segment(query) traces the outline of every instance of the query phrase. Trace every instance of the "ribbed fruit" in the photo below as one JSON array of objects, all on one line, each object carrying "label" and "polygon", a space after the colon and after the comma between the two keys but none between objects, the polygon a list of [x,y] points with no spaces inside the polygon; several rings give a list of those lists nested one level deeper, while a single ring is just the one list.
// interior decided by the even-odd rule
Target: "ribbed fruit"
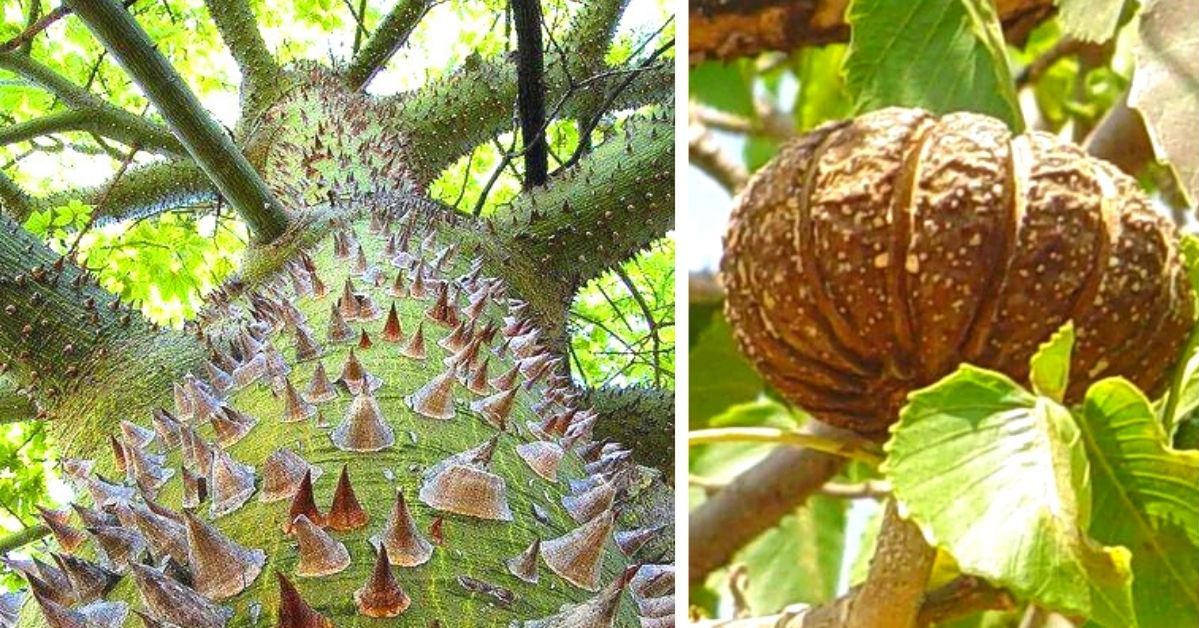
[{"label": "ribbed fruit", "polygon": [[1174,225],[1156,213],[1136,182],[1106,162],[1088,156],[1078,147],[1039,131],[1013,137],[1000,120],[961,112],[938,118],[920,110],[891,108],[822,127],[790,143],[752,179],[737,201],[726,240],[721,276],[727,291],[726,312],[743,352],[767,381],[789,400],[830,424],[877,436],[894,422],[908,392],[934,382],[965,361],[1026,380],[1030,355],[1058,328],[1072,319],[1077,335],[1067,400],[1077,400],[1091,381],[1120,374],[1150,393],[1163,387],[1193,319],[1193,293],[1182,266]]}]

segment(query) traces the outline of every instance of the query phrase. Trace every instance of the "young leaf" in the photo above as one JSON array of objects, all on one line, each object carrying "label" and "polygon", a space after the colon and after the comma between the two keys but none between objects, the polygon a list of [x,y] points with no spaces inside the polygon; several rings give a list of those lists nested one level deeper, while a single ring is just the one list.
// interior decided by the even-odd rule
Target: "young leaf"
[{"label": "young leaf", "polygon": [[1072,615],[1083,615],[1105,626],[1134,626],[1130,588],[1129,551],[1121,547],[1102,547],[1085,534],[1090,518],[1089,468],[1080,434],[1068,410],[1048,398],[1033,395],[1002,374],[966,365],[936,384],[912,394],[886,446],[888,457],[882,468],[891,481],[895,496],[933,544],[948,551],[958,562],[963,573],[980,576],[1046,608]]},{"label": "young leaf", "polygon": [[1005,121],[1015,131],[1024,130],[999,21],[990,2],[985,0],[914,0],[907,2],[876,0],[854,0],[848,9],[847,20],[852,28],[849,50],[843,66],[847,88],[859,113],[891,106],[920,107],[937,114],[965,110],[992,115]]},{"label": "young leaf", "polygon": [[1134,608],[1140,626],[1199,626],[1199,452],[1172,450],[1147,398],[1132,383],[1113,377],[1090,386],[1078,420],[1092,468],[1094,515],[1090,532],[1098,542],[1135,548],[1132,558]]},{"label": "young leaf", "polygon": [[1073,322],[1068,320],[1051,338],[1041,345],[1030,361],[1030,380],[1035,392],[1061,403],[1068,385],[1072,350],[1075,338]]},{"label": "young leaf", "polygon": [[1077,39],[1099,43],[1106,42],[1114,35],[1118,26],[1125,0],[1056,0],[1059,10],[1059,17],[1066,33]]},{"label": "young leaf", "polygon": [[1194,2],[1190,0],[1149,0],[1142,11],[1139,26],[1140,41],[1137,50],[1137,66],[1129,94],[1129,105],[1141,113],[1156,155],[1173,169],[1189,202],[1194,203],[1199,197],[1199,149],[1195,140],[1199,137],[1199,120],[1194,113],[1199,107],[1199,55],[1195,52],[1199,44],[1199,22],[1194,15]]}]

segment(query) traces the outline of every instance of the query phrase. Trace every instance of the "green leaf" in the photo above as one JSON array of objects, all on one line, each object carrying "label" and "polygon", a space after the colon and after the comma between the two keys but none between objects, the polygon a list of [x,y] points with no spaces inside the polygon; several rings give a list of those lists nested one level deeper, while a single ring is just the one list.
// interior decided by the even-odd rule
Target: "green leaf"
[{"label": "green leaf", "polygon": [[1195,114],[1199,106],[1199,23],[1194,14],[1195,7],[1193,0],[1148,0],[1141,13],[1139,27],[1140,43],[1136,52],[1137,64],[1128,99],[1129,105],[1141,113],[1157,158],[1168,163],[1173,170],[1190,204],[1199,199],[1199,118]]},{"label": "green leaf", "polygon": [[730,563],[745,565],[749,576],[748,601],[753,614],[771,614],[793,603],[819,603],[835,598],[845,540],[846,500],[815,496],[794,513],[786,516],[773,528],[763,533],[739,552]]},{"label": "green leaf", "polygon": [[1075,338],[1073,322],[1068,320],[1051,338],[1041,345],[1030,361],[1030,378],[1034,391],[1061,403],[1064,397],[1069,381],[1071,354]]},{"label": "green leaf", "polygon": [[1124,0],[1055,0],[1059,10],[1058,15],[1067,34],[1079,39],[1099,43],[1105,42],[1113,36],[1119,26]]},{"label": "green leaf", "polygon": [[742,358],[731,335],[731,330],[723,315],[718,312],[690,352],[689,423],[691,429],[701,428],[707,425],[709,419],[733,404],[749,402],[757,398],[764,388],[761,378]]},{"label": "green leaf", "polygon": [[[1193,327],[1184,351],[1182,361],[1175,368],[1170,387],[1164,400],[1158,402],[1160,420],[1164,426],[1167,434],[1171,434],[1186,417],[1192,416],[1199,407],[1199,337],[1199,327]],[[1180,238],[1179,247],[1185,269],[1193,291],[1199,296],[1199,238],[1192,234],[1186,234]]]},{"label": "green leaf", "polygon": [[1052,610],[1089,617],[1104,626],[1135,626],[1130,590],[1129,551],[1122,547],[1103,547],[1087,536],[1091,506],[1089,467],[1079,430],[1068,410],[1048,398],[1032,395],[1003,374],[965,365],[938,383],[912,394],[885,448],[889,455],[883,467],[901,504],[934,545],[948,551],[957,561],[963,573],[977,575]]},{"label": "green leaf", "polygon": [[1005,121],[1014,131],[1021,131],[1023,126],[999,21],[989,0],[915,0],[904,2],[881,0],[853,0],[846,16],[852,30],[848,53],[843,66],[847,88],[859,113],[891,106],[919,107],[938,114],[965,110],[991,115]]},{"label": "green leaf", "polygon": [[850,117],[852,110],[852,103],[846,90],[843,76],[840,71],[847,47],[843,44],[831,44],[823,47],[806,47],[797,53],[794,65],[796,77],[800,84],[794,109],[795,121],[800,131],[808,131],[828,121]]},{"label": "green leaf", "polygon": [[1091,385],[1078,418],[1091,466],[1095,515],[1089,532],[1098,542],[1134,548],[1132,559],[1134,605],[1140,626],[1199,626],[1199,451],[1176,451],[1167,445],[1166,436],[1148,400],[1134,385],[1120,378],[1110,378]]},{"label": "green leaf", "polygon": [[[756,613],[769,613],[795,602],[814,603],[834,598],[844,549],[845,501],[814,497],[804,507],[785,517],[774,527],[764,532],[736,555],[730,564],[745,564],[749,577],[748,600]],[[689,469],[692,474],[710,481],[729,482],[774,450],[774,445],[759,443],[714,443],[691,448],[689,452]],[[770,400],[734,405],[710,420],[712,426],[764,426],[787,428],[798,427],[795,418],[785,406]],[[725,591],[728,571],[720,570],[708,576],[709,587],[692,587],[692,591]],[[688,507],[693,508],[704,500],[702,492],[692,490]]]},{"label": "green leaf", "polygon": [[704,62],[693,67],[689,73],[689,89],[690,97],[698,100],[709,106],[744,117],[754,117],[752,89],[752,73],[751,66],[745,62],[722,63],[714,62]]}]

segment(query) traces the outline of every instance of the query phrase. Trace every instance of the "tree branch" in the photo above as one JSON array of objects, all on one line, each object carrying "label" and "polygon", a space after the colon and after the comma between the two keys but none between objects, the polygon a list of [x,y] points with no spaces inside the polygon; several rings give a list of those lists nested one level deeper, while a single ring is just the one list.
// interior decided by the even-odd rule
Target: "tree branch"
[{"label": "tree branch", "polygon": [[[916,621],[917,626],[928,626],[966,617],[986,610],[1009,610],[1015,607],[1015,601],[1009,592],[990,585],[981,579],[969,576],[960,576],[948,584],[925,594]],[[843,614],[853,603],[860,589],[854,589],[840,598],[815,607],[800,604],[776,615],[729,620],[704,621],[693,624],[693,628],[842,628],[845,624]],[[891,626],[890,622],[882,625]]]},{"label": "tree branch", "polygon": [[192,156],[238,213],[245,220],[260,242],[270,242],[285,232],[288,225],[287,215],[249,162],[224,131],[207,113],[179,75],[155,47],[135,20],[118,4],[111,0],[65,0],[134,79],[161,113]]},{"label": "tree branch", "polygon": [[541,24],[542,18],[540,0],[511,0],[510,4],[517,34],[517,53],[518,106],[525,164],[525,176],[524,187],[528,189],[545,184],[548,174],[548,148],[545,135],[542,131],[545,121],[544,53],[541,34]]},{"label": "tree branch", "polygon": [[693,446],[716,443],[752,442],[777,444],[804,448],[859,461],[874,465],[880,464],[883,458],[882,450],[874,443],[855,434],[845,432],[830,436],[818,435],[802,430],[767,427],[730,427],[695,430],[690,431],[688,437],[688,445]]},{"label": "tree branch", "polygon": [[27,393],[23,390],[6,374],[0,372],[0,425],[35,419],[39,416],[38,409]]},{"label": "tree branch", "polygon": [[[442,170],[475,147],[508,128],[511,122],[511,108],[517,97],[516,63],[509,56],[481,61],[470,60],[452,75],[414,91],[393,98],[401,108],[399,122],[409,135],[408,158],[418,183],[424,185],[438,177]],[[642,75],[611,104],[614,109],[632,108],[652,102],[668,104],[673,102],[673,60],[662,61],[647,69],[639,69],[637,60],[594,74],[575,67],[581,54],[578,50],[595,47],[599,41],[606,51],[614,24],[612,16],[618,16],[624,0],[599,0],[585,3],[563,39],[572,45],[562,52],[549,53],[545,76],[547,101],[554,102],[570,90],[570,85],[590,81],[586,91],[598,90],[603,93],[633,71]],[[562,117],[577,117],[584,104],[580,98],[574,98],[560,109]],[[445,133],[446,124],[453,125],[454,133]]]},{"label": "tree branch", "polygon": [[[777,523],[784,516],[800,506],[843,467],[844,458],[810,450],[789,447],[776,449],[760,462],[738,476],[727,486],[691,512],[689,519],[689,580],[694,585],[701,584],[710,572],[727,563],[737,550]],[[801,428],[804,432],[819,436],[836,436],[841,430],[811,420]]]},{"label": "tree branch", "polygon": [[7,370],[14,383],[44,398],[52,399],[80,375],[82,359],[106,342],[105,337],[122,337],[130,326],[144,324],[140,315],[118,306],[114,295],[98,287],[85,272],[63,258],[6,216],[0,216],[0,303],[5,305],[0,320],[0,361],[7,364]]},{"label": "tree branch", "polygon": [[167,129],[147,123],[139,117],[143,123],[131,127],[128,117],[117,112],[111,107],[88,107],[62,111],[0,129],[0,145],[30,140],[45,135],[69,131],[84,131],[110,138],[130,146],[136,144],[144,150],[186,157],[186,150]]},{"label": "tree branch", "polygon": [[[115,221],[148,217],[187,204],[213,201],[217,199],[218,193],[205,172],[190,161],[176,160],[156,163],[131,169],[110,189],[102,207],[96,208],[96,215]],[[92,188],[72,189],[48,195],[33,202],[33,208],[42,210],[66,204],[73,199],[80,199],[83,203],[95,206],[108,187],[107,183]],[[97,226],[107,223],[98,221]]]},{"label": "tree branch", "polygon": [[713,135],[698,121],[693,120],[689,125],[689,163],[698,168],[718,183],[731,194],[736,194],[746,183],[749,175],[743,166],[724,152],[717,143]]},{"label": "tree branch", "polygon": [[38,524],[0,538],[0,554],[2,554],[16,550],[47,536],[51,533],[49,529],[45,524]]},{"label": "tree branch", "polygon": [[[689,62],[693,65],[702,61],[721,60],[751,56],[770,51],[789,52],[799,47],[845,41],[849,35],[849,28],[843,19],[848,0],[691,0],[689,16]],[[1054,0],[997,0],[998,13],[1009,41],[1022,41],[1033,26],[1054,13]]]},{"label": "tree branch", "polygon": [[257,27],[257,21],[247,0],[205,0],[205,4],[225,45],[229,50],[238,66],[242,76],[241,95],[243,117],[252,117],[254,112],[262,111],[274,98],[280,88],[281,68],[267,47]]},{"label": "tree branch", "polygon": [[107,103],[33,58],[18,52],[0,52],[0,67],[26,78],[54,95],[71,107],[80,108],[102,106]]},{"label": "tree branch", "polygon": [[33,210],[33,201],[10,177],[0,171],[0,215],[6,215],[15,220],[23,222]]},{"label": "tree branch", "polygon": [[673,114],[654,118],[631,118],[625,121],[625,136],[614,138],[598,147],[575,167],[552,180],[548,186],[528,191],[518,198],[490,243],[491,255],[505,267],[505,276],[521,294],[551,293],[560,303],[563,323],[569,299],[577,288],[629,258],[665,234],[673,225]]},{"label": "tree branch", "polygon": [[668,480],[674,476],[674,433],[675,417],[674,390],[655,387],[609,387],[587,389],[582,403],[593,407],[599,416],[594,429],[596,439],[611,439],[630,447],[639,464],[657,468],[663,472]]},{"label": "tree branch", "polygon": [[53,113],[45,118],[11,126],[0,133],[15,133],[18,137],[9,141],[22,141],[22,134],[38,133],[40,125],[71,124],[79,126],[81,130],[92,130],[127,144],[137,140],[148,150],[184,155],[185,149],[171,134],[169,130],[140,116],[115,106],[92,94],[85,88],[76,84],[50,68],[26,55],[16,52],[0,53],[0,67],[22,76],[55,95],[73,109],[91,112],[90,114]]},{"label": "tree branch", "polygon": [[870,628],[881,626],[907,628],[914,627],[924,599],[924,592],[937,552],[927,544],[918,526],[913,522],[900,518],[896,501],[892,499],[887,502],[880,533],[867,578],[850,605],[846,625],[852,628]]},{"label": "tree branch", "polygon": [[352,61],[346,72],[346,81],[353,90],[363,89],[396,52],[403,45],[431,5],[430,0],[397,0],[396,4],[384,18],[377,30],[371,35],[362,49]]}]

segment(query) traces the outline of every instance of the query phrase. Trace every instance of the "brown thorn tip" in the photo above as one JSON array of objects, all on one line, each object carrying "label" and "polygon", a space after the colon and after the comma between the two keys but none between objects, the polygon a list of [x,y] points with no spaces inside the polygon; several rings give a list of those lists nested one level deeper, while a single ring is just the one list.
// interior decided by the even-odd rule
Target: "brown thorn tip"
[{"label": "brown thorn tip", "polygon": [[282,572],[276,571],[279,588],[279,615],[278,628],[333,628],[332,622],[311,608],[303,599],[293,584],[284,576]]}]

